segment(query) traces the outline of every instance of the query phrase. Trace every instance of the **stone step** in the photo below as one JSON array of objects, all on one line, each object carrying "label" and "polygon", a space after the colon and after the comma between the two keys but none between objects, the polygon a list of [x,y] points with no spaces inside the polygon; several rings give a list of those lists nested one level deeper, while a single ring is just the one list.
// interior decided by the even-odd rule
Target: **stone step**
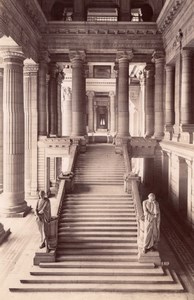
[{"label": "stone step", "polygon": [[181,284],[155,284],[143,283],[145,284],[140,283],[132,284],[134,283],[124,284],[108,284],[96,283],[98,284],[93,283],[89,284],[81,283],[73,283],[65,285],[57,283],[55,284],[40,284],[36,285],[32,284],[22,284],[22,283],[8,289],[12,292],[36,292],[34,293],[41,292],[79,292],[128,292],[132,293],[145,292],[165,293],[176,292],[182,292],[183,288]]},{"label": "stone step", "polygon": [[61,234],[59,231],[58,240],[59,242],[63,242],[64,241],[67,243],[74,243],[78,244],[83,243],[81,244],[90,243],[94,243],[92,244],[98,243],[102,243],[100,244],[106,243],[108,242],[113,244],[121,242],[122,243],[128,244],[131,243],[137,243],[136,238],[137,237],[116,237],[118,238],[112,237],[95,237],[95,234],[93,238],[91,237],[85,237],[80,238],[76,237],[76,239],[67,239],[67,238],[63,236],[63,231]]},{"label": "stone step", "polygon": [[102,180],[103,181],[96,181],[98,180],[91,181],[87,180],[89,181],[85,180],[84,181],[80,180],[76,180],[75,178],[75,183],[80,184],[85,184],[87,183],[89,185],[102,185],[103,183],[104,187],[106,185],[117,185],[115,186],[123,185],[123,182],[121,181],[106,181],[106,182]]},{"label": "stone step", "polygon": [[89,242],[90,241],[83,243],[68,243],[64,240],[63,242],[60,238],[57,248],[60,249],[96,249],[94,250],[103,249],[137,249],[137,243],[121,243],[123,242],[118,243],[104,242],[105,243],[95,242],[97,243]]},{"label": "stone step", "polygon": [[92,262],[88,261],[74,262],[66,261],[64,262],[58,262],[40,263],[39,266],[41,268],[53,268],[58,269],[65,268],[102,268],[107,269],[111,268],[112,269],[113,267],[117,269],[154,269],[155,267],[154,263],[146,263],[132,262],[124,263],[126,264],[119,262]]},{"label": "stone step", "polygon": [[80,200],[70,200],[63,202],[63,208],[64,206],[66,207],[81,206],[90,208],[95,207],[99,207],[103,209],[104,208],[118,208],[116,209],[123,208],[129,208],[134,209],[134,204],[132,203],[128,203],[120,202],[122,203],[106,202],[100,201],[94,200],[96,201]]},{"label": "stone step", "polygon": [[[83,225],[80,229],[80,227],[73,227],[75,226],[70,227],[65,225],[66,226],[59,226],[59,236],[65,231],[78,233],[82,232],[86,232],[90,234],[94,234],[94,235],[98,233],[100,234],[102,232],[106,234],[117,233],[115,234],[120,234],[122,239],[122,233],[125,234],[129,232],[129,228],[115,227],[102,227],[95,228],[97,227],[92,227],[88,228],[87,226],[83,227]],[[134,225],[136,225],[135,223]]]},{"label": "stone step", "polygon": [[76,215],[76,219],[72,217],[73,218],[66,216],[62,216],[60,220],[61,223],[61,221],[70,222],[78,222],[84,220],[84,222],[96,222],[94,221],[103,222],[108,222],[115,221],[124,223],[128,223],[135,220],[135,217],[127,217],[117,216],[119,217],[111,216],[101,216],[103,217],[97,216],[91,216],[83,217],[78,215],[77,217]]},{"label": "stone step", "polygon": [[106,217],[107,218],[112,218],[116,219],[119,218],[120,220],[121,216],[123,218],[129,218],[134,217],[135,219],[136,214],[132,212],[128,213],[120,212],[121,213],[113,212],[103,212],[99,211],[99,212],[94,211],[93,213],[89,212],[88,213],[84,211],[77,210],[72,212],[73,211],[65,210],[67,211],[62,211],[61,216],[62,217],[68,218],[72,217],[79,218],[87,218],[85,219],[92,218],[98,218],[100,217],[102,219]]},{"label": "stone step", "polygon": [[80,239],[87,238],[93,238],[91,239],[100,238],[109,238],[111,239],[116,238],[120,238],[122,235],[122,238],[126,238],[127,239],[131,237],[132,238],[136,238],[137,234],[134,234],[130,232],[126,234],[117,233],[101,232],[95,233],[97,232],[92,233],[84,232],[83,233],[72,231],[74,232],[60,232],[59,236],[62,237],[68,238],[70,239],[75,238],[73,239],[82,238]]},{"label": "stone step", "polygon": [[173,281],[172,277],[168,276],[136,276],[135,278],[128,276],[114,276],[114,278],[106,276],[100,276],[102,277],[96,276],[89,276],[85,275],[79,276],[74,275],[74,276],[69,275],[64,277],[63,279],[63,276],[51,276],[47,277],[41,276],[36,277],[32,276],[26,277],[25,279],[21,279],[20,282],[23,283],[28,284],[26,283],[35,284],[48,283],[52,284],[55,283],[66,284],[77,283],[92,284],[90,283],[104,284],[108,283],[109,284],[138,284],[136,283],[142,284],[146,283],[163,284],[169,284],[173,283]]},{"label": "stone step", "polygon": [[137,255],[116,255],[118,254],[112,255],[83,255],[85,254],[81,255],[77,254],[73,255],[69,254],[71,255],[64,254],[64,255],[57,256],[56,260],[57,262],[62,261],[79,261],[77,262],[83,261],[87,261],[110,262],[126,262],[128,263],[132,261],[135,262],[137,262]]},{"label": "stone step", "polygon": [[85,193],[82,193],[78,194],[66,194],[65,197],[68,198],[88,198],[86,197],[92,198],[96,198],[94,197],[100,198],[107,199],[105,198],[110,198],[114,199],[114,198],[118,199],[123,198],[128,198],[126,199],[131,198],[132,200],[132,195],[130,194],[124,194],[126,193],[120,194],[105,194],[107,195],[101,194],[90,193],[84,194]]},{"label": "stone step", "polygon": [[129,248],[127,249],[70,249],[72,250],[66,249],[57,249],[57,255],[61,255],[72,254],[82,255],[86,253],[88,255],[111,255],[115,254],[120,255],[137,255],[138,253],[139,252],[135,249],[131,249]]},{"label": "stone step", "polygon": [[136,209],[125,207],[121,209],[112,207],[108,208],[103,208],[103,205],[101,209],[97,208],[90,207],[88,208],[65,205],[64,205],[62,209],[63,212],[73,213],[77,213],[77,212],[81,214],[84,213],[88,214],[92,212],[95,212],[96,214],[101,213],[110,214],[108,213],[114,214],[118,213],[119,214],[134,213]]},{"label": "stone step", "polygon": [[78,267],[73,268],[69,267],[63,268],[39,268],[41,267],[35,268],[34,265],[30,273],[30,274],[34,276],[45,276],[56,275],[60,276],[69,275],[75,275],[102,276],[135,276],[142,275],[144,276],[148,275],[157,276],[164,276],[164,271],[160,268],[138,268],[134,267],[128,268],[110,268],[106,269],[102,267],[97,268],[93,268],[83,267],[85,268]]}]

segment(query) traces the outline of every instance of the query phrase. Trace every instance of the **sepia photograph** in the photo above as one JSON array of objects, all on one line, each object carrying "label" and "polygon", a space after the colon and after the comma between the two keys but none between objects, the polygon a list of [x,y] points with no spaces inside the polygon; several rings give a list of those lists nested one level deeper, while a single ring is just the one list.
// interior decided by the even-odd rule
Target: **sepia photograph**
[{"label": "sepia photograph", "polygon": [[194,0],[0,0],[0,300],[194,300]]}]

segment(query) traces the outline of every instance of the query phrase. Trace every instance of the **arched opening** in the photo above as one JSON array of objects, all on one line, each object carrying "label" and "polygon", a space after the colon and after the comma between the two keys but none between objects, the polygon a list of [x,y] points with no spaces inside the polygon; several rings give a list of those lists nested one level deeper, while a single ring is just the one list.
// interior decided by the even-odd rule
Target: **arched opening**
[{"label": "arched opening", "polygon": [[56,21],[68,21],[72,20],[73,9],[73,5],[72,1],[56,1],[53,5],[50,13],[51,17],[51,20]]},{"label": "arched opening", "polygon": [[153,11],[152,7],[148,4],[144,4],[143,6],[142,4],[141,10],[142,16],[142,20],[145,22],[151,22],[153,17]]}]

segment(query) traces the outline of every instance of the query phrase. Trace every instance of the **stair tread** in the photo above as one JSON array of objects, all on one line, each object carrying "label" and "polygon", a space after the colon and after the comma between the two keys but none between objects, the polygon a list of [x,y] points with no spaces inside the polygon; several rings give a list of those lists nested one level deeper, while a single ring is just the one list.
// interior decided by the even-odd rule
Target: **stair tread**
[{"label": "stair tread", "polygon": [[64,262],[57,262],[41,263],[38,265],[42,268],[53,268],[53,267],[57,268],[61,268],[69,266],[78,267],[82,266],[87,267],[92,267],[96,266],[105,268],[108,267],[112,266],[126,269],[127,268],[138,268],[143,269],[148,268],[153,269],[155,268],[155,264],[153,263],[145,263],[133,262],[123,263],[115,261],[113,262],[96,262],[84,261],[74,262],[66,261]]}]

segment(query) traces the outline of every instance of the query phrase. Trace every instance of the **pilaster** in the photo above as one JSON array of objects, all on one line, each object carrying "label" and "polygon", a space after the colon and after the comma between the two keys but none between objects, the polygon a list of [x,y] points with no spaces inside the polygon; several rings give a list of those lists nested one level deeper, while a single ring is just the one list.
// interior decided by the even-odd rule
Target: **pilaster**
[{"label": "pilaster", "polygon": [[50,63],[50,72],[49,91],[48,97],[49,101],[49,106],[48,110],[49,114],[49,135],[52,136],[56,136],[57,134],[58,124],[57,123],[57,80],[58,68],[56,64],[54,63]]},{"label": "pilaster", "polygon": [[119,17],[119,21],[130,21],[131,19],[131,0],[120,0],[120,6]]},{"label": "pilaster", "polygon": [[0,68],[0,192],[2,192],[3,188],[3,78],[4,72],[3,68]]},{"label": "pilaster", "polygon": [[69,136],[71,135],[72,127],[72,91],[69,86],[66,88],[62,87],[62,136]]},{"label": "pilaster", "polygon": [[46,92],[47,94],[46,87],[46,76],[48,68],[48,61],[49,63],[48,52],[46,51],[42,52],[41,53],[41,54],[39,62],[39,71],[38,76],[39,81],[38,96],[38,134],[42,136],[46,136],[48,132],[47,129],[47,122],[48,124],[47,117],[47,112],[48,106],[47,108]]},{"label": "pilaster", "polygon": [[146,131],[145,135],[146,137],[150,137],[153,136],[154,132],[154,66],[152,63],[148,63],[145,68],[146,78],[146,86],[145,113],[145,131]]},{"label": "pilaster", "polygon": [[155,64],[155,89],[154,98],[155,96],[154,103],[154,112],[155,116],[154,125],[154,137],[159,140],[161,140],[164,135],[164,53],[161,51],[155,51],[153,54],[153,60]]},{"label": "pilaster", "polygon": [[38,65],[34,63],[35,64],[25,62],[24,71],[24,108],[25,130],[25,197],[27,198],[32,196],[35,197],[37,196],[37,171],[38,173],[37,164],[38,164],[37,159],[37,143],[38,135],[37,137],[38,127],[38,113],[37,109],[38,101],[37,97],[38,93],[38,82],[37,77],[38,69]]},{"label": "pilaster", "polygon": [[94,98],[95,94],[94,91],[87,91],[88,103],[88,129],[89,133],[92,132],[90,133],[94,132]]},{"label": "pilaster", "polygon": [[172,65],[166,65],[166,82],[165,101],[165,138],[166,140],[170,140],[172,139],[173,131],[173,126],[175,122],[174,102],[175,90],[175,67]]}]

